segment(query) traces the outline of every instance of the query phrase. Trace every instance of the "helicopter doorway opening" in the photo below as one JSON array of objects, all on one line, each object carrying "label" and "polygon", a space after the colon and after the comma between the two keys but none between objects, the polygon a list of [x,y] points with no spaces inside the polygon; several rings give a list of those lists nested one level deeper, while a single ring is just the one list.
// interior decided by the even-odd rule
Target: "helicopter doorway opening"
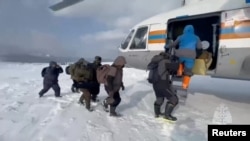
[{"label": "helicopter doorway opening", "polygon": [[[167,40],[171,40],[175,41],[179,35],[183,34],[183,30],[186,25],[192,25],[194,26],[195,34],[199,37],[201,41],[208,41],[210,45],[207,51],[211,53],[212,55],[212,62],[208,70],[211,71],[216,69],[217,58],[219,45],[220,22],[220,13],[211,13],[213,14],[198,15],[194,16],[190,16],[178,18],[170,19],[168,22],[168,26],[167,31],[168,35],[167,36]],[[197,56],[198,58],[201,54],[203,50],[197,50]]]}]

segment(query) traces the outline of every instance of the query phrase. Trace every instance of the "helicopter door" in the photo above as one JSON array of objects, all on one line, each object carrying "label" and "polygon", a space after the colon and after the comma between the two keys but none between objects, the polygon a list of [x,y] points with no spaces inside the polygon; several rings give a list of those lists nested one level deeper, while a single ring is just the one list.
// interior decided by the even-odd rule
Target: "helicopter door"
[{"label": "helicopter door", "polygon": [[[218,55],[218,59],[216,69],[215,76],[220,77],[228,78],[241,79],[250,78],[250,74],[249,73],[250,69],[248,65],[246,64],[250,64],[250,59],[246,59],[250,57],[250,8],[243,8],[245,9],[241,9],[235,10],[222,12],[221,19],[221,27],[219,45]],[[243,64],[245,63],[246,65]],[[248,67],[243,67],[246,66]]]}]

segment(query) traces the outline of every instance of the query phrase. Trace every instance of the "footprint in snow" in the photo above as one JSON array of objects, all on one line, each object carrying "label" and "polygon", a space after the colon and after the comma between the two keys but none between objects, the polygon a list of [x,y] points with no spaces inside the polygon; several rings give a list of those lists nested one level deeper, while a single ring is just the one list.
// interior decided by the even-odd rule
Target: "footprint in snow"
[{"label": "footprint in snow", "polygon": [[17,101],[15,103],[14,101],[11,105],[7,105],[6,108],[7,111],[13,111],[17,112],[19,110],[17,109],[21,107],[20,106],[24,104],[23,102]]},{"label": "footprint in snow", "polygon": [[113,139],[113,133],[111,131],[107,131],[107,132],[102,133],[100,137],[99,141],[112,141]]},{"label": "footprint in snow", "polygon": [[76,119],[77,118],[73,117],[71,118],[67,121],[68,122],[63,123],[63,126],[66,128],[70,127],[70,123],[71,125]]}]

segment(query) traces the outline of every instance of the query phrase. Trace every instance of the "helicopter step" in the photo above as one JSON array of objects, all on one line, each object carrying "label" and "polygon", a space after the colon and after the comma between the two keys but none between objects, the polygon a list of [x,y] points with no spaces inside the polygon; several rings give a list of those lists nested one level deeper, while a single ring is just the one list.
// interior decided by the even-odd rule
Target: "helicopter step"
[{"label": "helicopter step", "polygon": [[187,98],[188,94],[188,90],[187,89],[183,89],[182,86],[176,85],[174,83],[173,87],[176,92],[178,96],[185,98]]},{"label": "helicopter step", "polygon": [[178,97],[185,100],[187,98],[188,94],[188,90],[187,89],[183,89],[182,86],[182,77],[178,77],[174,76],[173,78],[172,76],[172,80],[173,88],[176,92]]}]

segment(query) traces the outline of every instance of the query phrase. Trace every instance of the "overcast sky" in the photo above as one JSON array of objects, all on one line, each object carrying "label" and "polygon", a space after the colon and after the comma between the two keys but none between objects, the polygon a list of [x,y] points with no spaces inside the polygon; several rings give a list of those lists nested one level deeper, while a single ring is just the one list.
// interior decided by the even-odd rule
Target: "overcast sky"
[{"label": "overcast sky", "polygon": [[1,54],[6,53],[41,53],[59,56],[91,57],[95,55],[108,56],[116,56],[118,46],[128,33],[131,27],[144,19],[159,13],[178,7],[180,7],[182,0],[86,0],[78,4],[58,12],[53,12],[48,9],[49,6],[62,0],[0,0],[0,50]]}]

